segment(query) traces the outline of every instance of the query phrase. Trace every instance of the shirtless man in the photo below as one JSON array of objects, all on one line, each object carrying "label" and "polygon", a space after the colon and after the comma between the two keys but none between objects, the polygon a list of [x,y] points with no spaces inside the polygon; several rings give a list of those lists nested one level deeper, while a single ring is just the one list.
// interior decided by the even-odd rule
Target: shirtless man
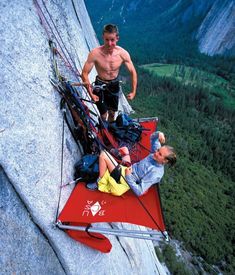
[{"label": "shirtless man", "polygon": [[[124,64],[128,70],[130,74],[132,82],[132,87],[131,91],[127,96],[128,99],[131,100],[135,97],[136,93],[137,83],[137,74],[129,54],[127,51],[116,45],[119,39],[119,35],[117,26],[110,24],[104,26],[103,33],[103,38],[104,44],[98,47],[93,49],[88,56],[87,60],[84,65],[82,72],[82,78],[84,83],[87,83],[87,89],[91,97],[96,103],[101,115],[103,120],[114,121],[115,113],[118,109],[119,89],[120,89],[118,76],[121,65]],[[94,65],[98,74],[96,78],[95,84],[98,85],[106,84],[106,87],[104,91],[100,91],[97,93],[93,91],[89,81],[88,76]]]}]

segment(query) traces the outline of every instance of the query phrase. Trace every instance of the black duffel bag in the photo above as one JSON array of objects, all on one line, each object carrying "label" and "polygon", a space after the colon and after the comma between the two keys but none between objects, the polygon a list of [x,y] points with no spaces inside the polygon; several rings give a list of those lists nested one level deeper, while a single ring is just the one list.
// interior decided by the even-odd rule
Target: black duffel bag
[{"label": "black duffel bag", "polygon": [[133,143],[134,143],[138,142],[141,138],[141,136],[143,129],[139,122],[134,121],[134,120],[127,115],[122,113],[118,115],[115,121],[109,124],[109,129],[117,139],[128,142]]}]

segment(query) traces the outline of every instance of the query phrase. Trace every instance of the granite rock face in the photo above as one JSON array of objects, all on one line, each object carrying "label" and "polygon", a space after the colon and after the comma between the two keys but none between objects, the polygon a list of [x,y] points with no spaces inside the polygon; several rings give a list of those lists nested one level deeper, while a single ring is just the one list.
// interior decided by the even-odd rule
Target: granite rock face
[{"label": "granite rock face", "polygon": [[235,55],[235,0],[216,0],[207,14],[199,29],[196,37],[199,43],[199,50],[203,53],[205,53],[209,55],[213,55],[217,54],[222,55]]},{"label": "granite rock face", "polygon": [[[78,69],[81,70],[90,49],[98,45],[98,43],[83,1],[33,1],[29,0],[21,1],[10,1],[2,0],[0,4],[0,60],[1,64],[0,73],[1,84],[0,89],[0,163],[1,171],[0,211],[1,215],[0,226],[1,231],[0,244],[0,259],[1,269],[7,274],[107,274],[166,274],[155,256],[154,247],[150,241],[110,238],[113,246],[111,253],[107,254],[100,253],[72,240],[64,232],[54,228],[52,223],[55,219],[60,190],[61,181],[65,183],[73,179],[73,165],[80,157],[80,153],[67,127],[64,128],[64,143],[62,147],[63,120],[60,108],[60,97],[50,84],[49,79],[53,76],[51,54],[48,44],[48,34],[53,40],[57,35],[43,28],[38,16],[39,10],[34,3],[39,2],[43,12],[49,18],[46,9],[50,13],[64,43],[63,48],[67,48]],[[61,191],[60,209],[62,208],[74,186],[71,185]],[[74,76],[61,61],[61,69],[65,75],[73,80]],[[62,149],[63,153],[62,180],[61,179],[61,169]],[[96,76],[94,71],[90,77]]]},{"label": "granite rock face", "polygon": [[1,212],[0,226],[1,236],[0,234],[1,254],[1,274],[17,274],[21,273],[28,274],[65,274],[64,270],[51,246],[41,230],[37,227],[31,219],[30,214],[24,206],[24,202],[21,201],[2,169],[0,169],[0,214]]}]

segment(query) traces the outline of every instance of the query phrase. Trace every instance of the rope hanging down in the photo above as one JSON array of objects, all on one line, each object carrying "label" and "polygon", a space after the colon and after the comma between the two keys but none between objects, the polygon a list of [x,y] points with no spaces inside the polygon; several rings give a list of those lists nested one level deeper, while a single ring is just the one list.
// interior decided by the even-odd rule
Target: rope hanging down
[{"label": "rope hanging down", "polygon": [[63,60],[64,60],[65,64],[72,72],[78,81],[79,81],[79,77],[80,75],[77,68],[75,63],[70,55],[69,51],[68,51],[58,30],[53,20],[51,15],[48,10],[43,0],[42,2],[44,7],[52,23],[53,27],[52,28],[51,24],[45,15],[38,1],[34,0],[34,3],[40,19],[41,19],[42,26],[43,26],[47,34],[48,38],[49,41],[53,41],[53,37],[54,38],[60,49],[62,53],[62,54],[58,52]]},{"label": "rope hanging down", "polygon": [[63,119],[62,130],[62,134],[61,151],[61,169],[60,167],[61,171],[60,170],[61,174],[61,181],[60,185],[59,198],[57,206],[55,222],[55,225],[58,219],[59,213],[59,208],[61,199],[61,195],[63,182],[63,167],[64,159],[63,161],[64,149],[64,119],[65,121],[64,116],[64,111],[62,111],[63,113]]}]

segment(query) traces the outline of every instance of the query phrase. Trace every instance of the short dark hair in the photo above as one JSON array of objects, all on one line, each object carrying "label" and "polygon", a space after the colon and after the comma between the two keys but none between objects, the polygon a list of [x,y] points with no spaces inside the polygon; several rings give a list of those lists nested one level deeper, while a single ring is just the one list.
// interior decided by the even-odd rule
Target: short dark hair
[{"label": "short dark hair", "polygon": [[106,33],[117,33],[115,34],[119,35],[119,31],[117,26],[113,24],[106,24],[108,25],[104,25],[103,30],[103,34]]},{"label": "short dark hair", "polygon": [[174,165],[175,165],[177,158],[176,159],[176,154],[173,147],[166,145],[164,146],[169,150],[169,154],[165,157],[168,162],[166,163],[169,164],[170,167]]}]

